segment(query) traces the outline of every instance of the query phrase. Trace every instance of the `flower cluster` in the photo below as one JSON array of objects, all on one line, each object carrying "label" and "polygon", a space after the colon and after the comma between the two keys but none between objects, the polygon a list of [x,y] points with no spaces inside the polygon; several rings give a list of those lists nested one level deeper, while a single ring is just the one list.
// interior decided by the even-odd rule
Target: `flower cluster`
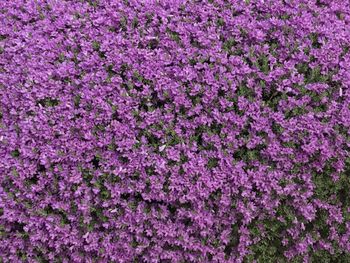
[{"label": "flower cluster", "polygon": [[350,254],[350,2],[342,0],[164,0],[152,1],[124,0],[1,0],[0,8],[0,262],[11,262],[349,262]]}]

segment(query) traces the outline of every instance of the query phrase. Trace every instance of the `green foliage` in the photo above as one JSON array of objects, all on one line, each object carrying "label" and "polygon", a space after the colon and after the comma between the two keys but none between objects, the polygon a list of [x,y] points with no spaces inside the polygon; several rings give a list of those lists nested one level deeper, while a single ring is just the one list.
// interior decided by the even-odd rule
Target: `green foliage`
[{"label": "green foliage", "polygon": [[234,51],[233,49],[237,44],[237,43],[234,38],[228,38],[227,40],[223,42],[222,46],[222,50],[229,54],[230,55],[234,55]]},{"label": "green foliage", "polygon": [[309,63],[308,63],[304,62],[306,63],[301,63],[296,66],[296,68],[299,74],[303,74],[305,79],[305,84],[316,83],[325,83],[329,80],[329,76],[323,75],[321,73],[321,69],[319,66],[312,68],[309,67]]},{"label": "green foliage", "polygon": [[285,147],[291,148],[295,149],[299,147],[298,143],[297,143],[294,141],[290,141],[286,142],[282,142],[281,144]]},{"label": "green foliage", "polygon": [[309,112],[305,109],[305,107],[300,106],[302,107],[296,107],[292,109],[287,111],[285,114],[286,118],[291,118],[303,115]]},{"label": "green foliage", "polygon": [[350,166],[347,162],[347,164],[345,172],[341,173],[338,180],[334,180],[330,175],[336,170],[332,166],[329,160],[324,168],[323,172],[319,173],[320,172],[314,172],[312,178],[313,182],[315,186],[314,195],[318,199],[326,201],[331,201],[331,196],[335,195],[338,199],[333,202],[339,202],[345,207],[350,207],[350,201],[348,197],[350,196],[350,177],[347,175],[350,171]]},{"label": "green foliage", "polygon": [[99,51],[100,49],[100,43],[98,41],[94,40],[92,43],[92,47],[94,51]]},{"label": "green foliage", "polygon": [[101,207],[91,207],[90,210],[90,214],[92,218],[92,221],[95,222],[101,221],[103,222],[107,222],[108,220],[108,219],[104,214],[104,209]]},{"label": "green foliage", "polygon": [[268,73],[270,69],[268,57],[265,55],[261,55],[258,59],[256,63],[256,65],[262,72],[266,74]]},{"label": "green foliage", "polygon": [[113,65],[109,65],[106,67],[107,75],[108,73],[107,81],[110,81],[112,77],[116,75],[118,73],[114,70]]},{"label": "green foliage", "polygon": [[176,131],[171,128],[168,128],[166,131],[166,136],[167,140],[166,145],[169,146],[174,146],[180,143],[181,143],[182,139],[180,137],[176,132]]},{"label": "green foliage", "polygon": [[11,156],[14,158],[16,158],[20,156],[20,153],[18,149],[15,150],[11,152]]},{"label": "green foliage", "polygon": [[273,122],[272,125],[272,131],[276,134],[281,135],[283,133],[284,129],[279,123],[275,122]]},{"label": "green foliage", "polygon": [[88,0],[86,1],[90,4],[89,5],[95,8],[98,6],[99,2],[98,0]]},{"label": "green foliage", "polygon": [[236,91],[238,96],[242,96],[246,98],[251,101],[254,101],[255,94],[253,89],[248,87],[247,85],[243,84],[238,87],[237,91]]},{"label": "green foliage", "polygon": [[[305,222],[305,232],[311,234],[316,240],[320,239],[328,239],[330,234],[330,226],[327,222],[329,215],[327,210],[321,209],[317,210],[315,219],[311,222],[305,221],[289,203],[287,196],[282,199],[281,205],[276,210],[276,219],[262,220],[254,220],[249,226],[250,231],[252,236],[262,238],[257,243],[251,246],[252,254],[246,257],[246,262],[271,262],[302,262],[302,257],[297,257],[289,261],[285,258],[284,253],[287,249],[281,244],[282,238],[282,233],[293,224],[293,220],[297,217],[299,221],[301,220]],[[343,208],[344,223],[350,220],[350,213],[344,213],[350,205],[349,197],[350,193],[350,179],[348,175],[350,168],[350,158],[346,163],[345,171],[340,174],[339,180],[333,180],[331,174],[336,170],[331,166],[334,160],[330,160],[326,163],[322,173],[314,173],[312,179],[315,185],[314,194],[313,198],[318,199],[337,204],[341,203]],[[327,251],[323,250],[319,250],[315,251],[309,250],[309,254],[312,262],[350,262],[350,254],[344,252],[335,244],[332,245],[335,250],[335,254],[331,254]],[[338,230],[344,234],[346,230],[345,224],[343,223],[338,225]],[[290,182],[283,179],[280,184],[283,188]],[[264,229],[265,235],[262,237],[259,225]],[[277,219],[277,217],[282,217],[285,221],[282,222]],[[303,182],[291,182],[299,184]],[[332,197],[338,199],[332,201]]]},{"label": "green foliage", "polygon": [[93,178],[93,174],[87,169],[80,169],[82,174],[83,181],[89,185],[89,186],[91,185],[91,181]]},{"label": "green foliage", "polygon": [[311,255],[311,262],[314,263],[320,263],[318,262],[325,263],[350,263],[350,254],[348,253],[342,253],[336,252],[333,254],[325,250],[320,250],[313,252]]},{"label": "green foliage", "polygon": [[219,159],[217,158],[211,158],[208,160],[207,167],[209,169],[210,169],[214,168],[218,166],[218,163]]},{"label": "green foliage", "polygon": [[134,17],[132,21],[132,28],[134,28],[134,29],[138,27],[139,23],[138,18],[136,17]]},{"label": "green foliage", "polygon": [[320,48],[321,46],[321,45],[318,40],[318,36],[319,37],[317,33],[311,33],[310,35],[310,39],[312,43],[312,47],[315,48]]},{"label": "green foliage", "polygon": [[59,105],[60,101],[58,99],[48,98],[44,98],[46,99],[42,99],[38,101],[38,105],[39,104],[44,107],[54,107],[58,105]]},{"label": "green foliage", "polygon": [[64,53],[60,53],[58,58],[58,62],[63,63],[65,59],[65,57]]},{"label": "green foliage", "polygon": [[225,25],[225,21],[221,18],[218,18],[216,21],[216,25],[220,27]]},{"label": "green foliage", "polygon": [[108,190],[103,181],[98,180],[95,184],[94,182],[95,189],[96,188],[100,190],[98,195],[101,199],[102,200],[106,200],[110,199],[111,195],[110,191]]},{"label": "green foliage", "polygon": [[178,44],[180,44],[181,41],[180,34],[167,28],[167,32],[172,40],[176,42]]},{"label": "green foliage", "polygon": [[288,98],[287,94],[282,92],[278,91],[276,86],[274,85],[272,85],[269,87],[266,86],[265,83],[262,83],[262,94],[263,104],[264,106],[268,106],[270,108],[274,111],[277,111],[280,101],[285,100]]},{"label": "green foliage", "polygon": [[261,221],[264,231],[265,229],[265,235],[263,238],[257,224],[260,221],[254,221],[249,228],[252,235],[256,237],[261,237],[261,240],[255,244],[251,248],[252,254],[247,257],[247,262],[252,262],[255,260],[260,263],[271,262],[288,262],[284,255],[285,248],[282,244],[282,238],[281,233],[286,227],[285,223],[281,222],[276,219],[272,219],[268,220]]},{"label": "green foliage", "polygon": [[239,228],[237,224],[232,224],[231,228],[230,237],[229,243],[225,246],[224,252],[225,254],[225,258],[228,259],[232,252],[237,246],[239,243]]},{"label": "green foliage", "polygon": [[260,153],[261,149],[265,148],[265,146],[264,145],[260,145],[253,149],[248,149],[247,147],[243,147],[238,150],[234,153],[234,159],[237,160],[242,160],[245,162],[250,163],[251,161],[258,160],[262,161],[261,155]]},{"label": "green foliage", "polygon": [[99,41],[94,40],[92,43],[92,47],[94,51],[98,52],[100,58],[105,58],[105,53],[101,51],[101,45]]},{"label": "green foliage", "polygon": [[74,106],[75,108],[79,108],[81,99],[81,94],[80,96],[79,94],[75,96],[74,99]]}]

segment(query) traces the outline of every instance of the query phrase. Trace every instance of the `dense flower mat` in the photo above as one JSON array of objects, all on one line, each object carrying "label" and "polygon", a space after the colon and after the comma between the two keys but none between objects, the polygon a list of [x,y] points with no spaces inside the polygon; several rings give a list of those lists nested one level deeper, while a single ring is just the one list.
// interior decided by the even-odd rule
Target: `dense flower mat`
[{"label": "dense flower mat", "polygon": [[40,0],[1,0],[0,8],[0,262],[321,262],[350,262],[350,91],[350,2],[342,0],[232,0],[180,1],[92,0],[88,1]]}]

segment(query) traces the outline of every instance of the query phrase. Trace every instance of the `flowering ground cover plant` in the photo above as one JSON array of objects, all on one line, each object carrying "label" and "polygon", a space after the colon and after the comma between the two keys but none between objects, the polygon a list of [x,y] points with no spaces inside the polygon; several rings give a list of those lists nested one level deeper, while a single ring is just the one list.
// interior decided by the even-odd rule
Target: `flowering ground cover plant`
[{"label": "flowering ground cover plant", "polygon": [[341,0],[226,0],[180,1],[92,0],[88,1],[48,0],[1,0],[0,8],[0,262],[297,262],[350,262],[350,52],[350,2]]}]

